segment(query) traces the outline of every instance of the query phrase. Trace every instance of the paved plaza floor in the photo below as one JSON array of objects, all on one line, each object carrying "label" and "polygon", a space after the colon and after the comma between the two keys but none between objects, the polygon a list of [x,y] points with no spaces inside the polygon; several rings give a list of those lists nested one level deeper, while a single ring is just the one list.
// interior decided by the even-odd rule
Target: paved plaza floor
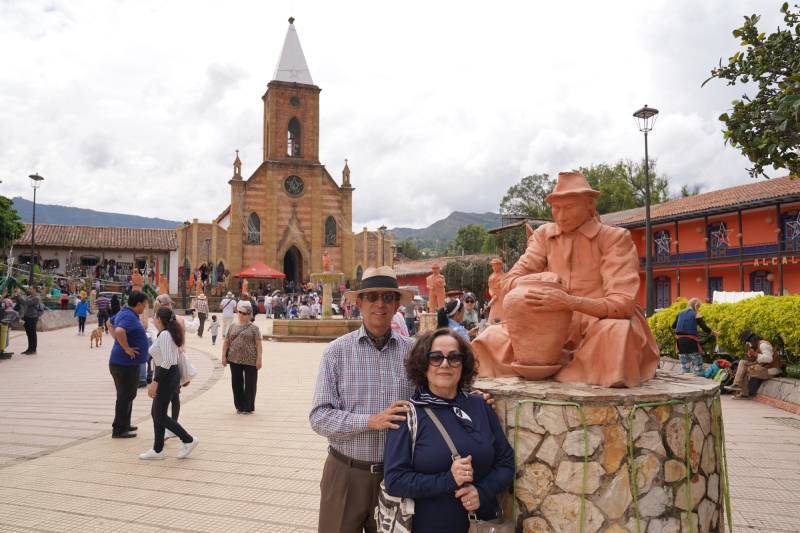
[{"label": "paved plaza floor", "polygon": [[[111,439],[110,434],[114,403],[114,386],[106,365],[111,345],[108,335],[102,348],[89,349],[89,336],[76,336],[76,330],[67,329],[40,334],[37,356],[18,355],[26,347],[24,333],[12,333],[13,359],[0,362],[0,532],[138,532],[177,531],[240,532],[257,531],[273,533],[316,531],[320,476],[326,453],[326,441],[311,431],[307,418],[323,344],[264,343],[264,368],[260,373],[256,411],[251,415],[237,415],[232,402],[229,371],[218,363],[222,338],[212,347],[210,337],[189,336],[187,347],[200,375],[182,392],[181,424],[202,442],[187,460],[179,460],[180,442],[167,442],[165,461],[140,461],[137,456],[152,446],[153,427],[149,416],[150,400],[142,388],[134,404],[134,422],[139,428],[137,439]],[[723,402],[735,532],[800,532],[800,513],[794,496],[800,492],[800,417],[756,402],[735,402],[724,396]],[[261,315],[257,322],[264,333],[271,325]]]}]

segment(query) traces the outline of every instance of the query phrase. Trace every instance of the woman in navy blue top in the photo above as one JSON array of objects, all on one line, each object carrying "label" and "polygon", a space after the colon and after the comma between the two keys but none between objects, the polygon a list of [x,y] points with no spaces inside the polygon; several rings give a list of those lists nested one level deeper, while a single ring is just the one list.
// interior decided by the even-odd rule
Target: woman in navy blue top
[{"label": "woman in navy blue top", "polygon": [[[479,519],[489,520],[496,517],[496,495],[510,487],[514,474],[514,455],[496,415],[481,396],[465,392],[477,374],[477,365],[469,344],[457,333],[448,329],[440,329],[421,335],[406,360],[406,372],[418,388],[411,401],[417,414],[416,441],[412,457],[412,440],[407,423],[394,430],[388,430],[384,461],[384,481],[387,493],[394,496],[414,498],[415,502],[413,531],[423,533],[466,533],[469,528],[469,513],[476,513]],[[461,458],[454,461],[444,438],[424,409],[428,407],[433,411],[449,434]]]}]

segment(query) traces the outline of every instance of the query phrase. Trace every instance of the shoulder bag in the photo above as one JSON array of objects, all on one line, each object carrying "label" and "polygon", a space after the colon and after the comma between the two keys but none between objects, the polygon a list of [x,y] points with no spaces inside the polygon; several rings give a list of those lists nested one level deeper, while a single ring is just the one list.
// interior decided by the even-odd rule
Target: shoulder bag
[{"label": "shoulder bag", "polygon": [[[411,533],[414,511],[414,499],[389,495],[386,491],[383,480],[380,485],[378,504],[374,512],[374,516],[379,533]],[[407,422],[412,441],[412,465],[413,461],[417,431],[417,417],[415,408],[413,404],[409,404],[410,410],[407,417]]]},{"label": "shoulder bag", "polygon": [[[490,520],[479,520],[474,512],[469,512],[469,528],[468,533],[514,533],[514,524],[510,521],[503,518],[498,518]],[[428,407],[424,407],[424,409],[439,430],[446,442],[451,452],[454,461],[461,458],[452,440],[446,430],[432,410]]]},{"label": "shoulder bag", "polygon": [[184,386],[188,385],[191,380],[197,375],[197,371],[195,367],[189,358],[183,353],[179,353],[178,361],[178,365],[180,373],[180,383]]}]

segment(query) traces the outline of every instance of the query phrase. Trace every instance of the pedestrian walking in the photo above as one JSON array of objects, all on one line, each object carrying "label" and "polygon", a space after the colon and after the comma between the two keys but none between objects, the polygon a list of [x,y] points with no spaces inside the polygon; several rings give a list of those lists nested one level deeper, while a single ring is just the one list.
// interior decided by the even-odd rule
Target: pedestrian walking
[{"label": "pedestrian walking", "polygon": [[93,314],[90,308],[88,302],[80,299],[80,297],[76,297],[76,303],[74,313],[74,317],[78,317],[78,335],[85,335],[85,326],[87,314]]},{"label": "pedestrian walking", "polygon": [[222,366],[231,366],[231,383],[235,408],[239,414],[250,414],[255,408],[258,372],[262,367],[262,337],[258,327],[250,320],[252,309],[249,301],[243,300],[239,305],[237,313],[238,319],[237,323],[231,326],[223,344],[222,355]]}]

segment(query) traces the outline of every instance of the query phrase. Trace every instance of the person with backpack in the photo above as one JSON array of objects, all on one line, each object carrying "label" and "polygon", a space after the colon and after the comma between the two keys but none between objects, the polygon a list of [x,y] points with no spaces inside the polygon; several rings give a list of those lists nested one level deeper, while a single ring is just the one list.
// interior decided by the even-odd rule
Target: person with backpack
[{"label": "person with backpack", "polygon": [[706,376],[703,367],[703,348],[700,343],[698,327],[708,334],[719,337],[720,333],[707,326],[698,310],[701,304],[699,298],[691,298],[688,303],[688,307],[679,313],[672,325],[672,329],[677,333],[676,347],[681,367],[681,374],[689,374],[693,371],[696,376]]},{"label": "person with backpack", "polygon": [[19,287],[14,290],[15,299],[21,305],[25,307],[22,316],[28,342],[28,348],[21,353],[24,355],[36,355],[38,341],[36,328],[39,318],[43,313],[43,309],[40,297],[38,296],[36,286],[32,285],[28,287],[28,297],[19,294]]}]

